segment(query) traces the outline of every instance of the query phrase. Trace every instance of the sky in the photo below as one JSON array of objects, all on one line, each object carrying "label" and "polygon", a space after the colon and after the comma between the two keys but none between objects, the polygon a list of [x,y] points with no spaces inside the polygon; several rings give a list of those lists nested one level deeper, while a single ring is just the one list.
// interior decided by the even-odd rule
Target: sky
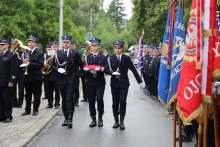
[{"label": "sky", "polygon": [[[124,4],[125,10],[125,14],[127,14],[127,17],[125,18],[130,19],[132,15],[132,8],[133,6],[131,1],[129,0],[122,0]],[[104,8],[105,10],[109,7],[109,3],[110,4],[112,0],[104,0]]]}]

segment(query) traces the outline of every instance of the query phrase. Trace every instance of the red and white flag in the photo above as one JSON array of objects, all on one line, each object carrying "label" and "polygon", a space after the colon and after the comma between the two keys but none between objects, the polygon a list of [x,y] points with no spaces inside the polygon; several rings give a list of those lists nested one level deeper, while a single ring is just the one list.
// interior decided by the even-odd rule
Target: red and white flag
[{"label": "red and white flag", "polygon": [[190,122],[190,121],[198,116],[202,110],[202,73],[201,69],[202,59],[203,37],[202,19],[202,15],[204,11],[204,0],[193,0],[192,3],[190,15],[187,32],[186,39],[186,48],[185,55],[183,61],[182,69],[180,77],[180,80],[177,93],[177,103],[179,114],[181,118],[184,122]]}]

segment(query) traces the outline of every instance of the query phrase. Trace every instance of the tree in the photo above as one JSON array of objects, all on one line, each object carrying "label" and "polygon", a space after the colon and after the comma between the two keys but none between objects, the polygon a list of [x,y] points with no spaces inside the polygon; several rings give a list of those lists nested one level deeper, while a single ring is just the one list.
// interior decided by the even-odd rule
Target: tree
[{"label": "tree", "polygon": [[121,28],[124,23],[124,17],[126,16],[125,11],[125,7],[123,7],[123,2],[120,1],[122,0],[112,0],[112,2],[110,4],[108,10],[107,8],[107,13],[109,16],[112,22],[115,26],[117,28],[118,32],[121,32],[122,29]]}]

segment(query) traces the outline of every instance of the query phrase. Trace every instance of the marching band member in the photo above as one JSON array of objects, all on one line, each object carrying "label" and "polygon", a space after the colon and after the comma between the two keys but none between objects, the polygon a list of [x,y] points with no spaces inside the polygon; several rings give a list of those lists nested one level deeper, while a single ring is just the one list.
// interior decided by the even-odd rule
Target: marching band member
[{"label": "marching band member", "polygon": [[[104,110],[104,106],[103,95],[104,95],[106,80],[105,82],[104,72],[99,70],[92,70],[85,72],[86,82],[86,86],[87,96],[89,101],[89,105],[90,115],[92,119],[92,121],[89,127],[95,127],[97,124],[96,119],[96,115],[95,102],[97,98],[98,122],[98,127],[102,127],[103,125],[102,114],[103,116]],[[92,53],[86,56],[85,59],[84,65],[98,65],[102,67],[104,67],[106,63],[106,57],[101,53],[99,53],[100,46],[101,40],[96,38],[92,38],[94,39],[90,40],[91,44]]]},{"label": "marching band member", "polygon": [[54,62],[53,60],[52,66],[52,70],[58,71],[57,80],[58,85],[59,83],[59,89],[61,94],[62,100],[62,109],[65,119],[63,123],[62,122],[62,126],[68,126],[68,128],[72,128],[72,121],[73,115],[75,108],[75,104],[73,96],[74,95],[74,91],[76,84],[75,78],[77,69],[80,68],[78,67],[83,68],[83,63],[78,52],[74,50],[70,50],[70,46],[72,37],[66,35],[62,37],[62,42],[63,50],[59,50],[55,55]]},{"label": "marching band member", "polygon": [[[26,51],[26,57],[24,60],[23,58],[23,63],[27,65],[27,67],[25,67],[26,71],[24,75],[24,85],[26,93],[26,103],[25,112],[21,115],[29,115],[31,112],[32,95],[32,93],[34,97],[33,106],[33,111],[32,115],[34,116],[38,115],[39,105],[40,107],[40,102],[42,91],[42,85],[43,77],[41,72],[41,68],[43,67],[44,60],[44,56],[42,52],[37,49],[36,49],[35,45],[36,47],[37,38],[32,35],[28,38],[28,47],[31,49],[28,51]],[[28,57],[30,58],[28,60],[27,56]]]},{"label": "marching band member", "polygon": [[12,100],[13,87],[15,86],[15,82],[17,73],[18,65],[18,60],[17,55],[9,51],[8,47],[9,47],[8,41],[5,39],[0,39],[0,71],[1,75],[0,80],[0,121],[3,121],[4,123],[8,123],[12,121],[13,117],[12,116],[12,110],[13,98]]},{"label": "marching band member", "polygon": [[[128,91],[130,85],[128,75],[128,69],[130,69],[133,73],[136,79],[139,84],[140,88],[144,88],[145,86],[141,79],[132,62],[129,56],[122,54],[123,50],[124,42],[119,40],[114,43],[114,47],[115,55],[108,57],[107,62],[105,69],[106,73],[110,75],[112,75],[111,80],[111,85],[110,83],[113,102],[112,108],[113,106],[113,114],[115,121],[115,125],[114,123],[113,128],[117,128],[120,127],[121,131],[125,129],[124,123],[124,119],[126,112],[126,103]],[[119,124],[119,120],[118,115],[120,115],[120,122]]]}]

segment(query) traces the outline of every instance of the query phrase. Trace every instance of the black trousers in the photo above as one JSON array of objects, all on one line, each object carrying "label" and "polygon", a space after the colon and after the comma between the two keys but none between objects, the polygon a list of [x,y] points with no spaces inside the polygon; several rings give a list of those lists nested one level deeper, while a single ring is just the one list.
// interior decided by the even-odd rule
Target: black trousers
[{"label": "black trousers", "polygon": [[[53,101],[55,100],[54,106],[60,106],[60,99],[59,84],[58,86],[57,81],[48,81],[46,82],[47,88],[46,87],[47,92],[48,104],[49,106],[53,106]],[[55,98],[54,96],[53,92],[54,93],[55,91]]]},{"label": "black trousers", "polygon": [[[18,78],[20,79],[16,79],[13,89],[12,95],[13,103],[14,106],[22,106],[24,97],[24,87],[23,78]],[[17,96],[17,84],[18,86],[18,99]]]},{"label": "black trousers", "polygon": [[65,117],[67,119],[68,112],[69,113],[74,113],[75,104],[73,96],[74,94],[75,83],[70,83],[66,84],[59,84],[59,88],[62,99],[62,110]]},{"label": "black trousers", "polygon": [[97,98],[97,108],[99,115],[103,115],[104,111],[104,102],[103,98],[105,89],[105,85],[99,85],[95,86],[91,85],[87,85],[86,89],[89,103],[90,116],[95,116],[96,114],[95,102]]},{"label": "black trousers", "polygon": [[24,95],[24,85],[23,78],[19,79],[18,80],[18,106],[22,106],[23,105]]},{"label": "black trousers", "polygon": [[0,118],[3,119],[8,118],[12,119],[13,118],[12,115],[12,110],[13,102],[12,97],[13,87],[1,86],[0,87]]},{"label": "black trousers", "polygon": [[30,111],[31,109],[32,97],[32,93],[34,97],[33,109],[34,111],[38,111],[40,104],[41,97],[42,91],[42,81],[38,81],[36,80],[32,82],[24,82],[24,85],[26,93],[26,105],[25,109],[26,111]]},{"label": "black trousers", "polygon": [[82,87],[83,93],[83,97],[86,101],[88,99],[87,96],[86,88],[85,77],[83,76],[81,76]]},{"label": "black trousers", "polygon": [[74,92],[74,100],[76,104],[77,102],[78,104],[80,95],[79,90],[79,77],[76,77],[76,82]]},{"label": "black trousers", "polygon": [[111,87],[112,98],[113,102],[112,109],[113,107],[113,113],[114,117],[118,116],[120,114],[121,116],[125,116],[126,114],[126,104],[128,103],[126,103],[128,91],[129,87],[121,87],[117,88],[115,87]]},{"label": "black trousers", "polygon": [[45,94],[44,98],[47,98],[48,96],[47,92],[48,90],[47,91],[48,86],[47,85],[47,81],[45,77],[44,76],[44,81],[43,79],[44,85],[44,94]]}]

